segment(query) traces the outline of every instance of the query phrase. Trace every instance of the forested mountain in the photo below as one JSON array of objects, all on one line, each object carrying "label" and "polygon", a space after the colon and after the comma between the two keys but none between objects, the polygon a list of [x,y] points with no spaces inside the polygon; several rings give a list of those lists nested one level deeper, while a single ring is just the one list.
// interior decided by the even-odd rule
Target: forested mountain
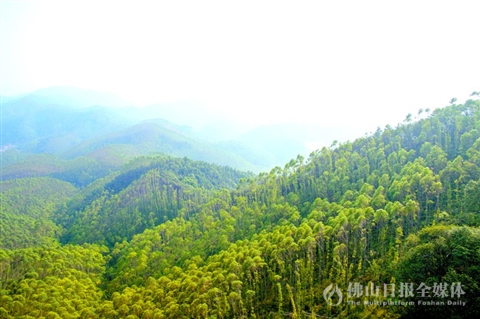
[{"label": "forested mountain", "polygon": [[214,189],[234,189],[241,178],[245,178],[252,175],[229,168],[201,162],[195,162],[186,158],[181,159],[168,157],[140,157],[129,163],[119,171],[95,182],[70,201],[64,208],[57,211],[55,220],[66,229],[62,242],[69,243],[100,243],[111,247],[117,242],[129,239],[134,235],[148,228],[172,219],[186,212],[197,212],[213,193]]},{"label": "forested mountain", "polygon": [[195,160],[201,160],[207,162],[239,168],[246,170],[257,171],[261,168],[266,168],[260,163],[251,163],[248,158],[242,158],[242,155],[233,153],[217,144],[213,144],[190,137],[185,131],[185,127],[180,127],[169,122],[157,119],[146,121],[92,140],[87,141],[65,152],[63,156],[70,157],[74,157],[82,155],[87,155],[94,151],[100,150],[105,147],[125,146],[130,150],[129,152],[137,156],[158,153],[181,157],[185,156]]},{"label": "forested mountain", "polygon": [[84,108],[77,108],[63,104],[57,104],[58,100],[49,97],[31,94],[20,98],[14,99],[2,104],[2,116],[1,123],[3,138],[2,145],[13,145],[19,150],[29,153],[58,153],[76,145],[82,141],[127,127],[131,123],[126,119],[121,117],[109,108],[97,105]]},{"label": "forested mountain", "polygon": [[272,166],[272,162],[264,164],[265,157],[237,143],[234,148],[231,144],[217,145],[195,140],[185,135],[173,124],[160,120],[154,120],[141,123],[107,135],[86,141],[58,155],[52,154],[26,154],[14,148],[3,152],[3,173],[2,178],[6,180],[20,178],[49,176],[63,180],[73,184],[78,187],[84,187],[99,178],[105,177],[136,157],[144,155],[161,154],[167,154],[179,157],[186,157],[211,163],[215,163],[257,171],[262,167]]},{"label": "forested mountain", "polygon": [[[64,193],[70,200],[57,199],[64,204],[47,217],[63,231],[59,242],[52,241],[33,248],[5,246],[0,252],[1,285],[0,290],[0,316],[7,318],[43,317],[48,318],[457,318],[474,318],[480,315],[480,274],[480,201],[480,100],[469,100],[462,104],[454,104],[434,111],[420,110],[416,121],[409,114],[403,124],[378,130],[371,135],[312,152],[307,159],[300,155],[285,165],[255,176],[209,164],[167,157],[142,157],[124,166],[120,170],[95,181],[77,193]],[[343,300],[328,292],[336,286],[343,292]],[[396,294],[383,290],[396,283]],[[466,302],[461,307],[447,302]],[[374,293],[377,285],[382,293]],[[4,187],[4,193],[14,186]]]}]

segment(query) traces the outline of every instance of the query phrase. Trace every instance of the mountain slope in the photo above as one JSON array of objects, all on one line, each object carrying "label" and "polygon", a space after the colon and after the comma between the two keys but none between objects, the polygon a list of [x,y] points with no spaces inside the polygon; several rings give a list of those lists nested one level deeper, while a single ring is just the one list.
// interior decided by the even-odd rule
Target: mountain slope
[{"label": "mountain slope", "polygon": [[56,104],[48,97],[32,95],[27,96],[4,103],[2,107],[3,114],[1,123],[4,145],[13,144],[17,149],[31,153],[57,153],[65,150],[87,139],[114,131],[127,126],[129,121],[116,115],[113,111],[105,107],[95,106],[82,109],[76,109],[63,105]]},{"label": "mountain slope", "polygon": [[177,217],[180,213],[186,216],[195,213],[198,209],[199,205],[207,201],[215,189],[236,187],[240,179],[251,175],[230,168],[190,160],[185,158],[160,157],[141,157],[134,160],[117,172],[97,181],[85,189],[62,210],[57,213],[56,220],[67,229],[63,241],[77,243],[100,243],[112,246],[117,242],[127,239],[147,228]]},{"label": "mountain slope", "polygon": [[1,200],[0,211],[0,248],[14,249],[19,248],[37,246],[50,242],[59,236],[61,232],[60,228],[51,220],[54,211],[58,209],[77,193],[78,190],[71,184],[51,178],[43,177],[45,178],[35,178],[19,179],[1,182],[1,191],[0,196]]},{"label": "mountain slope", "polygon": [[[211,143],[202,138],[201,129],[193,129],[189,126],[179,125],[161,119],[151,120],[152,116],[163,116],[177,120],[182,124],[187,113],[190,120],[189,124],[202,125],[198,121],[200,114],[205,115],[204,109],[188,104],[157,105],[145,108],[125,107],[126,102],[109,94],[70,87],[52,87],[15,97],[3,99],[1,128],[3,137],[0,150],[15,149],[22,156],[7,156],[10,164],[16,158],[24,158],[24,155],[33,153],[62,154],[69,159],[80,156],[88,156],[93,152],[100,158],[103,148],[111,155],[115,153],[112,149],[118,149],[118,157],[131,157],[159,152],[175,156],[186,156],[191,158],[258,172],[272,168],[271,155],[259,149],[250,148],[246,143],[241,150],[230,143]],[[223,140],[226,131],[214,130],[217,140]]]},{"label": "mountain slope", "polygon": [[91,140],[87,141],[64,153],[64,156],[71,158],[92,153],[91,152],[100,150],[106,146],[120,145],[127,146],[134,155],[146,155],[154,153],[161,153],[179,157],[187,157],[192,159],[234,167],[244,170],[258,171],[267,167],[258,162],[252,163],[240,156],[226,150],[219,146],[191,138],[185,134],[182,128],[162,120],[150,120],[110,134]]},{"label": "mountain slope", "polygon": [[5,152],[4,157],[6,157],[8,163],[10,156],[14,157],[10,163],[6,165],[2,168],[2,180],[10,180],[19,178],[38,177],[47,176],[59,179],[73,184],[78,187],[84,187],[97,179],[105,176],[118,169],[131,158],[127,155],[118,156],[118,150],[115,150],[114,154],[109,154],[108,149],[99,156],[93,153],[91,157],[79,157],[67,160],[51,154],[39,154],[27,155],[13,149]]}]

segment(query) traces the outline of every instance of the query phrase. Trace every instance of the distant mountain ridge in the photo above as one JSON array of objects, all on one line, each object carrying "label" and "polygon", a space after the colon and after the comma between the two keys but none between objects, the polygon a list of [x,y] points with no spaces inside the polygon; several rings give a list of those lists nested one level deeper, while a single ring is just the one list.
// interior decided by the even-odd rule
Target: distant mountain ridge
[{"label": "distant mountain ridge", "polygon": [[[2,97],[2,114],[1,127],[3,138],[1,149],[9,145],[4,154],[8,164],[24,158],[26,154],[55,154],[61,158],[72,159],[77,156],[94,156],[97,160],[107,156],[117,164],[120,164],[111,157],[126,158],[156,153],[161,153],[211,162],[256,172],[267,171],[276,166],[283,166],[285,162],[299,154],[305,156],[312,152],[307,143],[320,146],[327,144],[335,131],[317,126],[294,123],[280,123],[260,126],[253,129],[249,126],[215,113],[202,105],[191,102],[181,102],[151,105],[143,108],[137,108],[130,102],[107,93],[70,87],[51,87],[13,97]],[[15,149],[16,154],[6,154]]]},{"label": "distant mountain ridge", "polygon": [[57,153],[65,150],[87,139],[114,131],[131,125],[132,121],[117,114],[111,107],[116,106],[128,105],[126,101],[106,93],[84,90],[72,87],[53,87],[43,89],[30,93],[8,98],[2,100],[1,108],[2,112],[1,127],[3,136],[2,145],[13,144],[19,150],[29,153]]},{"label": "distant mountain ridge", "polygon": [[[67,87],[54,87],[36,91],[32,93],[10,98],[2,104],[2,114],[1,127],[3,138],[1,147],[6,164],[2,178],[54,176],[81,186],[93,178],[97,178],[110,172],[136,156],[161,153],[181,157],[185,157],[257,172],[271,168],[271,161],[258,158],[253,162],[243,156],[244,151],[238,152],[220,144],[208,142],[186,125],[178,125],[160,118],[140,121],[145,115],[142,110],[131,107],[119,108],[99,105],[104,102],[110,105],[121,105],[124,101],[103,93]],[[72,174],[72,165],[87,170],[84,177],[80,178],[80,171]],[[38,157],[34,154],[55,154],[57,159],[49,160],[45,157]],[[136,109],[139,114],[138,118],[133,115]],[[79,156],[85,158],[70,162]]]},{"label": "distant mountain ridge", "polygon": [[259,163],[251,163],[246,159],[218,145],[195,139],[186,135],[181,128],[173,124],[163,120],[150,120],[129,127],[97,138],[86,141],[67,151],[62,154],[68,158],[80,156],[84,156],[108,146],[126,146],[136,155],[146,155],[154,153],[160,153],[167,154],[179,157],[186,157],[197,160],[250,170],[256,171],[260,168],[268,168]]},{"label": "distant mountain ridge", "polygon": [[2,97],[2,102],[5,103],[9,101],[17,100],[32,95],[48,99],[53,104],[78,108],[83,108],[91,106],[122,107],[133,106],[133,102],[120,98],[115,95],[108,93],[74,87],[72,86],[54,86],[50,87],[44,88],[28,93],[22,94],[16,96]]}]

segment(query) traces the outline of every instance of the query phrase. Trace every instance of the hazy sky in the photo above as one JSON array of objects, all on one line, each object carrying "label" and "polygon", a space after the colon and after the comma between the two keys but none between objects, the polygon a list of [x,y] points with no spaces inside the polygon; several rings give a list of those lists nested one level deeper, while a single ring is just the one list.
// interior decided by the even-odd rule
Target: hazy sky
[{"label": "hazy sky", "polygon": [[372,130],[402,121],[408,112],[416,112],[420,108],[444,107],[453,96],[463,102],[470,93],[480,89],[480,56],[479,27],[480,1],[207,1],[39,1],[1,1],[1,94],[8,96],[54,85],[69,85],[114,93],[139,104],[190,100],[254,123],[268,123],[280,121],[300,121]]}]

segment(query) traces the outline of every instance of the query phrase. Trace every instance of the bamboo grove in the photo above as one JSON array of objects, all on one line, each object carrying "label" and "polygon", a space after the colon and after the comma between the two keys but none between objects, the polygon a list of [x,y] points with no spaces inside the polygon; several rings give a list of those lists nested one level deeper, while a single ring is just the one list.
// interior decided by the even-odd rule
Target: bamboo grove
[{"label": "bamboo grove", "polygon": [[[389,126],[351,142],[337,143],[314,152],[307,158],[301,156],[258,176],[214,165],[184,159],[159,156],[137,158],[118,171],[97,180],[82,189],[53,178],[31,178],[4,182],[0,250],[0,318],[356,318],[472,318],[480,315],[480,211],[480,100],[471,99],[462,104],[454,104],[434,111],[420,110],[415,119],[410,115],[395,128]],[[408,282],[413,284],[462,283],[464,307],[395,305],[386,307],[374,303],[353,305],[347,301],[356,299],[345,292],[353,282],[365,285]],[[324,299],[324,289],[333,283],[343,289],[345,301],[338,305],[331,305]],[[368,296],[369,300],[387,300],[381,296]],[[23,227],[24,219],[30,221],[32,227]],[[39,183],[50,186],[39,189]]]}]

